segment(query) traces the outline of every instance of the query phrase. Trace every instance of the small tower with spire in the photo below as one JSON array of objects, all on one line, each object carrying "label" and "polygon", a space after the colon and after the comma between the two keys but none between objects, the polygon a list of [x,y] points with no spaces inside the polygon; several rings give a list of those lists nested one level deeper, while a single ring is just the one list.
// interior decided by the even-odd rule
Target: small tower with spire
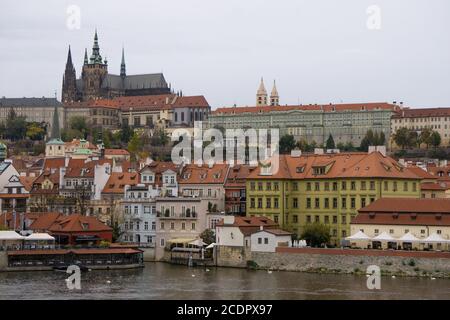
[{"label": "small tower with spire", "polygon": [[58,102],[56,102],[53,114],[51,129],[51,133],[49,139],[46,144],[45,153],[46,157],[64,157],[65,153],[65,145],[61,138],[60,126],[59,117],[58,106]]},{"label": "small tower with spire", "polygon": [[260,86],[259,87],[257,91],[256,98],[256,105],[259,106],[267,106],[267,98],[268,98],[266,89],[265,88],[263,78],[261,78]]},{"label": "small tower with spire", "polygon": [[64,102],[77,100],[78,96],[76,84],[76,72],[72,60],[71,52],[71,48],[69,45],[67,60],[65,70],[63,77],[62,94],[62,101]]},{"label": "small tower with spire", "polygon": [[273,106],[278,106],[279,104],[279,95],[276,87],[276,83],[274,79],[274,81],[273,88],[271,92],[270,99],[270,105]]},{"label": "small tower with spire", "polygon": [[123,80],[126,76],[126,68],[124,52],[124,47],[122,47],[122,57],[121,62],[120,75]]}]

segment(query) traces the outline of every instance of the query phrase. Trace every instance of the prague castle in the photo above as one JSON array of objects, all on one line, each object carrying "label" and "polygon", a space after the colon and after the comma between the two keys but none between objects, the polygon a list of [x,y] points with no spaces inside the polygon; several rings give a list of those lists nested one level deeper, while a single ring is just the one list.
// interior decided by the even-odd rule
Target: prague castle
[{"label": "prague castle", "polygon": [[112,98],[120,96],[140,96],[149,95],[170,94],[171,90],[162,73],[134,75],[126,75],[126,68],[124,51],[122,48],[122,57],[119,76],[108,72],[108,63],[107,58],[103,59],[100,53],[97,31],[96,31],[91,55],[88,59],[87,49],[85,50],[84,61],[81,74],[81,78],[77,79],[75,68],[72,61],[70,46],[69,49],[66,66],[63,78],[62,91],[62,102],[85,101],[102,98]]}]

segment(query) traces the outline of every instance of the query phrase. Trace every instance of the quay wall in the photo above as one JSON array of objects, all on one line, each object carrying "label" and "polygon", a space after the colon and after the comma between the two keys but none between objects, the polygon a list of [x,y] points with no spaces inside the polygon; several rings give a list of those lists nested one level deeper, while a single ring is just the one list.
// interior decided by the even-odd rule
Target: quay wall
[{"label": "quay wall", "polygon": [[152,262],[156,261],[155,254],[155,248],[138,248],[143,251],[143,258],[144,262]]},{"label": "quay wall", "polygon": [[7,253],[4,251],[0,251],[0,271],[5,271],[8,266],[8,260]]},{"label": "quay wall", "polygon": [[388,275],[450,278],[450,252],[425,252],[403,251],[334,249],[291,248],[280,247],[274,252],[252,252],[241,247],[232,247],[218,246],[217,251],[217,266],[234,267],[286,271],[326,273],[363,274],[369,265],[376,265],[380,267],[382,275]]}]

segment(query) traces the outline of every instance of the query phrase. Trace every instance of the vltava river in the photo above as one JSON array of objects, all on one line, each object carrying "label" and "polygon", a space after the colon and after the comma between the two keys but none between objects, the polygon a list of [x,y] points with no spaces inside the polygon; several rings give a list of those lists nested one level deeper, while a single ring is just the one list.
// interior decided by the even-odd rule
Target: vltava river
[{"label": "vltava river", "polygon": [[367,290],[365,276],[312,274],[293,272],[282,272],[252,271],[243,269],[223,268],[210,268],[210,272],[202,268],[192,268],[161,263],[146,263],[145,269],[106,271],[93,271],[82,274],[80,291],[71,291],[67,289],[65,279],[68,275],[61,272],[26,272],[0,273],[0,299],[194,299],[359,299],[450,299],[450,280],[446,279],[412,278],[401,278],[381,277],[381,290]]}]

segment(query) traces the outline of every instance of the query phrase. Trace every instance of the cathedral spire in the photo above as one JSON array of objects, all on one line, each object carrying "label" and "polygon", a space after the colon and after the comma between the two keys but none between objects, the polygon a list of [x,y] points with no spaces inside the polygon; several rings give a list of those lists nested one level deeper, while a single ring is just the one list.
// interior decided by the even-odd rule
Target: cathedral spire
[{"label": "cathedral spire", "polygon": [[124,47],[122,47],[122,53],[121,68],[120,75],[122,78],[126,77],[126,68],[124,52]]},{"label": "cathedral spire", "polygon": [[89,61],[88,58],[87,48],[85,48],[84,63],[84,65],[87,65]]},{"label": "cathedral spire", "polygon": [[72,58],[71,53],[71,48],[69,44],[68,55],[66,65],[66,70],[69,69],[69,70],[73,68]]},{"label": "cathedral spire", "polygon": [[98,38],[97,29],[95,31],[94,42],[92,50],[92,54],[90,58],[90,63],[93,64],[102,64],[103,62],[102,58],[100,54],[100,50],[98,42]]}]

